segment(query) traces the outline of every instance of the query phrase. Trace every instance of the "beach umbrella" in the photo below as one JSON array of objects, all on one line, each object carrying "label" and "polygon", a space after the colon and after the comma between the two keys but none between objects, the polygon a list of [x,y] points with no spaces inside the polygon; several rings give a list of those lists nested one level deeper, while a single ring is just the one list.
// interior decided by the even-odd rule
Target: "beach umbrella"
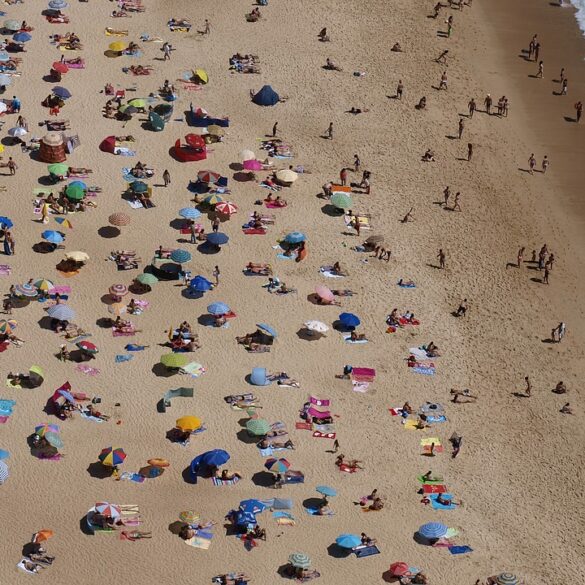
[{"label": "beach umbrella", "polygon": [[92,354],[96,354],[98,353],[98,349],[96,345],[86,340],[83,340],[75,344],[80,349],[88,353]]},{"label": "beach umbrella", "polygon": [[263,419],[251,419],[247,421],[246,426],[247,431],[252,435],[259,436],[264,436],[270,431],[271,427],[267,420]]},{"label": "beach umbrella", "polygon": [[0,460],[6,459],[10,457],[10,453],[8,451],[1,449],[0,450]]},{"label": "beach umbrella", "polygon": [[353,549],[361,544],[361,537],[353,534],[342,534],[336,538],[336,544],[341,547],[347,549]]},{"label": "beach umbrella", "polygon": [[519,585],[520,580],[517,576],[511,573],[504,572],[500,574],[496,577],[496,581],[497,585]]},{"label": "beach umbrella", "polygon": [[7,320],[5,319],[1,320],[0,321],[0,335],[8,335],[12,334],[15,329],[17,325],[17,321],[10,319]]},{"label": "beach umbrella", "polygon": [[158,282],[158,278],[152,274],[148,273],[141,273],[135,280],[144,285],[150,286],[157,283]]},{"label": "beach umbrella", "polygon": [[78,201],[83,199],[85,195],[85,190],[77,185],[68,185],[65,190],[65,194],[68,199],[74,201]]},{"label": "beach umbrella", "polygon": [[44,542],[51,538],[54,534],[54,531],[50,529],[41,529],[35,533],[32,539],[32,543],[37,543]]},{"label": "beach umbrella", "polygon": [[396,562],[389,566],[389,569],[392,576],[400,577],[405,575],[409,573],[410,569],[408,564],[404,562]]},{"label": "beach umbrella", "polygon": [[146,193],[148,190],[148,186],[145,182],[141,181],[132,181],[129,186],[132,191],[136,193]]},{"label": "beach umbrella", "polygon": [[181,249],[176,249],[171,252],[170,257],[173,261],[180,264],[182,263],[189,262],[192,258],[191,253],[185,250]]},{"label": "beach umbrella", "polygon": [[257,514],[263,512],[267,506],[262,502],[256,499],[248,499],[240,502],[239,506],[239,510],[245,514]]},{"label": "beach umbrella", "polygon": [[133,106],[140,109],[145,108],[147,104],[146,100],[142,98],[135,98],[133,99],[128,101],[128,105]]},{"label": "beach umbrella", "polygon": [[277,333],[275,329],[271,326],[267,324],[263,323],[257,323],[256,326],[259,330],[268,335],[276,339],[277,337]]},{"label": "beach umbrella", "polygon": [[349,313],[344,312],[339,315],[339,320],[345,327],[349,327],[354,328],[360,325],[361,321],[355,314]]},{"label": "beach umbrella", "polygon": [[[15,127],[8,130],[8,135],[14,138],[19,138],[26,135],[28,133],[27,130],[21,127]],[[0,83],[0,85],[5,85],[1,83]]]},{"label": "beach umbrella", "polygon": [[113,296],[118,297],[122,297],[128,294],[128,289],[125,285],[121,284],[114,284],[109,287],[109,293]]},{"label": "beach umbrella", "polygon": [[24,284],[20,284],[15,286],[14,291],[15,296],[22,297],[32,298],[36,297],[38,293],[35,287],[30,284],[26,283]]},{"label": "beach umbrella", "polygon": [[336,208],[341,209],[351,209],[353,206],[353,202],[351,196],[345,193],[339,192],[333,194],[330,199],[331,204],[335,206]]},{"label": "beach umbrella", "polygon": [[315,293],[322,299],[326,301],[332,301],[334,300],[334,296],[331,290],[327,287],[323,285],[318,285],[315,289]]},{"label": "beach umbrella", "polygon": [[218,125],[214,124],[207,126],[207,130],[210,135],[216,136],[220,137],[225,135],[226,132],[224,128]]},{"label": "beach umbrella", "polygon": [[58,304],[49,308],[47,311],[48,316],[54,319],[62,321],[70,321],[75,318],[75,314],[74,310],[67,305],[63,304]]},{"label": "beach umbrella", "polygon": [[72,186],[79,187],[86,191],[88,188],[86,183],[80,180],[74,180],[69,183],[69,186]]},{"label": "beach umbrella", "polygon": [[194,416],[188,415],[180,418],[176,420],[176,427],[183,431],[187,432],[191,432],[201,428],[202,422],[199,418]]},{"label": "beach umbrella", "polygon": [[13,223],[8,217],[4,216],[0,216],[0,225],[1,227],[9,229],[13,227]]},{"label": "beach umbrella", "polygon": [[325,324],[319,321],[311,320],[304,323],[304,327],[308,330],[314,332],[324,334],[329,330],[329,327]]},{"label": "beach umbrella", "polygon": [[64,1],[66,0],[50,0],[49,4],[49,8],[56,10],[61,10],[67,8],[68,6],[67,2]]},{"label": "beach umbrella", "polygon": [[179,216],[184,218],[193,220],[198,218],[201,216],[201,212],[197,209],[193,207],[188,207],[186,208],[182,208],[179,212]]},{"label": "beach umbrella", "polygon": [[69,169],[69,166],[63,163],[56,163],[48,165],[47,169],[50,174],[52,174],[60,176],[66,175]]},{"label": "beach umbrella", "polygon": [[327,497],[333,497],[337,495],[337,491],[335,489],[328,486],[322,485],[320,485],[316,487],[316,491],[321,494]]},{"label": "beach umbrella", "polygon": [[223,201],[222,197],[216,193],[213,193],[204,198],[203,202],[209,205],[215,205]]},{"label": "beach umbrella", "polygon": [[47,423],[42,424],[35,427],[35,434],[41,437],[44,437],[46,433],[51,432],[57,434],[61,431],[59,425]]},{"label": "beach umbrella", "polygon": [[65,254],[66,258],[74,261],[83,263],[87,262],[90,258],[88,254],[84,252],[80,251],[73,251]]},{"label": "beach umbrella", "polygon": [[211,467],[214,466],[218,467],[225,464],[230,459],[230,455],[224,450],[218,449],[214,449],[203,454],[202,458],[202,462],[206,465]]},{"label": "beach umbrella", "polygon": [[288,183],[292,183],[297,180],[299,174],[289,169],[283,169],[276,172],[276,179],[282,182]]},{"label": "beach umbrella", "polygon": [[191,147],[196,149],[201,148],[205,148],[205,141],[202,136],[194,133],[190,133],[185,136],[185,142]]},{"label": "beach umbrella", "polygon": [[311,566],[311,558],[307,554],[300,552],[296,552],[289,555],[288,560],[290,564],[294,567],[298,568],[307,569]]},{"label": "beach umbrella", "polygon": [[102,464],[106,466],[111,467],[117,466],[123,463],[126,457],[125,451],[121,448],[108,447],[103,449],[100,453],[98,457]]},{"label": "beach umbrella", "polygon": [[287,234],[284,239],[285,242],[291,244],[297,244],[306,241],[306,235],[300,232],[292,232],[288,234]]},{"label": "beach umbrella", "polygon": [[430,522],[421,526],[418,531],[420,535],[428,539],[434,539],[442,537],[446,534],[448,530],[447,526],[441,523],[437,522]]},{"label": "beach umbrella", "polygon": [[60,388],[55,391],[51,398],[53,401],[61,404],[65,402],[69,402],[73,404],[75,403],[75,398],[71,392],[67,388],[71,387],[67,384]]},{"label": "beach umbrella", "polygon": [[151,466],[164,468],[170,466],[170,464],[166,459],[160,458],[152,458],[146,461]]},{"label": "beach umbrella", "polygon": [[54,62],[51,67],[53,70],[59,73],[64,74],[68,72],[69,71],[69,67],[66,63],[58,62]]},{"label": "beach umbrella", "polygon": [[110,50],[116,52],[122,52],[127,49],[127,45],[123,42],[119,41],[115,41],[110,44],[109,47]]},{"label": "beach umbrella", "polygon": [[196,69],[194,72],[194,77],[198,79],[202,84],[207,84],[209,80],[209,79],[208,75],[206,71],[202,69]]},{"label": "beach umbrella", "polygon": [[63,441],[62,440],[58,434],[52,432],[49,432],[45,433],[44,438],[49,444],[50,445],[58,449],[63,447],[64,445]]},{"label": "beach umbrella", "polygon": [[33,387],[37,387],[41,385],[43,381],[44,377],[44,372],[41,367],[36,365],[32,365],[29,369],[29,382]]},{"label": "beach umbrella", "polygon": [[135,106],[128,104],[123,104],[125,105],[121,105],[118,109],[118,112],[130,116],[138,112],[139,110]]},{"label": "beach umbrella", "polygon": [[182,353],[172,353],[161,356],[160,361],[165,367],[170,368],[180,368],[188,364],[190,359],[186,354]]},{"label": "beach umbrella", "polygon": [[263,166],[262,162],[254,159],[250,159],[243,162],[243,166],[244,170],[255,171],[262,170]]},{"label": "beach umbrella", "polygon": [[207,312],[212,315],[224,315],[230,312],[230,307],[226,303],[220,302],[216,302],[211,304],[207,308]]},{"label": "beach umbrella", "polygon": [[182,275],[183,269],[180,264],[174,263],[169,261],[161,265],[158,269],[163,272],[170,278],[177,278]]},{"label": "beach umbrella", "polygon": [[125,303],[119,302],[118,303],[114,303],[108,306],[108,312],[116,316],[119,316],[127,312],[127,307]]},{"label": "beach umbrella", "polygon": [[48,280],[44,279],[40,279],[33,282],[34,286],[40,291],[49,291],[54,288],[54,283]]},{"label": "beach umbrella", "polygon": [[67,99],[71,97],[72,97],[72,95],[69,90],[65,88],[60,86],[56,86],[52,91],[53,94],[63,99]]},{"label": "beach umbrella", "polygon": [[65,238],[60,232],[52,230],[47,230],[41,233],[41,237],[45,240],[49,242],[54,244],[58,244],[63,242]]},{"label": "beach umbrella", "polygon": [[219,232],[215,232],[217,233],[212,233],[207,236],[207,242],[214,245],[219,246],[226,244],[229,240],[229,238],[226,234]]},{"label": "beach umbrella", "polygon": [[190,281],[189,288],[196,291],[203,292],[209,291],[213,287],[212,283],[202,276],[198,275]]},{"label": "beach umbrella", "polygon": [[0,485],[4,484],[5,483],[9,476],[9,470],[7,465],[4,461],[0,460]]},{"label": "beach umbrella", "polygon": [[224,201],[217,204],[215,208],[215,211],[223,215],[229,216],[233,214],[237,213],[237,206],[233,203],[228,201]]},{"label": "beach umbrella", "polygon": [[265,467],[269,470],[275,472],[281,473],[285,473],[290,467],[290,463],[287,459],[283,458],[275,459],[277,458],[269,458],[265,463]]},{"label": "beach umbrella", "polygon": [[378,235],[374,235],[369,237],[365,240],[367,244],[374,245],[379,244],[384,242],[384,236]]},{"label": "beach umbrella", "polygon": [[218,182],[221,177],[221,174],[208,170],[203,170],[198,172],[197,177],[199,181],[206,183],[214,184]]},{"label": "beach umbrella", "polygon": [[245,149],[241,151],[239,155],[242,161],[246,161],[255,159],[256,157],[253,151],[252,151],[248,149]]},{"label": "beach umbrella", "polygon": [[181,512],[178,516],[179,520],[187,524],[192,525],[197,523],[200,519],[200,514],[192,510],[187,510]]},{"label": "beach umbrella", "polygon": [[56,216],[55,221],[61,225],[61,227],[69,229],[73,229],[73,226],[70,220],[67,219],[62,217],[57,217]]},{"label": "beach umbrella", "polygon": [[128,226],[131,222],[130,216],[125,213],[117,212],[118,213],[111,214],[108,219],[109,223],[114,226],[119,227]]},{"label": "beach umbrella", "polygon": [[0,86],[2,86],[6,87],[12,84],[12,77],[9,76],[5,74],[0,74]]},{"label": "beach umbrella", "polygon": [[95,504],[95,510],[98,514],[115,519],[121,517],[121,509],[118,505],[112,504],[105,502],[101,502]]},{"label": "beach umbrella", "polygon": [[11,19],[12,20],[8,20],[4,21],[4,29],[11,31],[19,31],[21,27],[21,21],[19,21]]},{"label": "beach umbrella", "polygon": [[29,42],[32,38],[32,37],[29,33],[25,31],[21,31],[14,34],[12,38],[13,38],[13,40],[19,43],[24,43]]},{"label": "beach umbrella", "polygon": [[152,479],[160,476],[164,473],[164,469],[160,467],[152,466],[146,466],[139,469],[138,473],[141,477]]}]

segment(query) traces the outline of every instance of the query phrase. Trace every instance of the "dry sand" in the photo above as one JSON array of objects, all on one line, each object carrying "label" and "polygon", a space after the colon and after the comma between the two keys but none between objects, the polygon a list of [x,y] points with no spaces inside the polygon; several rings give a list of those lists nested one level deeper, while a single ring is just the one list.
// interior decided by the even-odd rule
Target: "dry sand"
[{"label": "dry sand", "polygon": [[[578,397],[582,366],[582,218],[576,213],[583,184],[582,128],[563,122],[583,85],[583,42],[569,14],[541,2],[491,2],[455,13],[454,36],[448,40],[435,36],[449,11],[435,21],[427,18],[434,2],[317,3],[271,1],[258,24],[244,22],[249,2],[147,2],[147,12],[125,20],[107,17],[115,5],[107,2],[74,3],[69,11],[72,25],[48,25],[34,1],[8,9],[8,18],[26,19],[35,29],[15,89],[34,134],[47,113],[40,103],[52,86],[41,79],[61,54],[48,43],[48,34],[70,30],[81,36],[88,69],[69,72],[62,82],[74,95],[62,112],[83,142],[68,161],[95,169],[90,181],[103,187],[97,209],[71,218],[75,228],[67,233],[67,250],[87,250],[92,260],[79,276],[65,281],[54,271],[61,254],[37,255],[31,249],[43,229],[32,214],[31,193],[45,169],[12,146],[5,149],[20,165],[16,176],[2,179],[8,190],[1,211],[14,220],[18,255],[7,259],[14,271],[2,287],[42,276],[73,287],[71,304],[101,350],[94,364],[102,373],[90,378],[54,358],[60,340],[39,325],[44,308],[38,303],[14,311],[25,346],[1,354],[2,376],[39,362],[48,375],[38,390],[3,390],[0,396],[17,400],[14,416],[0,429],[1,447],[11,451],[9,482],[2,486],[0,580],[10,584],[29,578],[16,569],[22,546],[36,529],[51,528],[57,532],[47,548],[58,560],[39,578],[45,583],[98,583],[115,578],[150,583],[206,582],[225,570],[244,570],[259,584],[279,581],[277,569],[295,549],[310,553],[324,585],[361,580],[378,584],[391,562],[402,560],[425,569],[433,585],[463,585],[507,569],[531,584],[583,582],[582,457],[583,413]],[[224,228],[232,240],[217,257],[194,254],[191,271],[209,276],[216,262],[223,272],[220,286],[201,300],[186,300],[172,283],[161,283],[147,296],[152,308],[132,321],[144,332],[131,340],[151,347],[128,363],[113,363],[128,339],[113,337],[95,322],[108,315],[102,296],[115,281],[128,284],[137,272],[119,273],[105,258],[113,248],[134,248],[147,261],[158,245],[176,246],[178,232],[168,224],[189,201],[188,180],[205,167],[227,174],[243,148],[253,148],[275,121],[297,154],[294,161],[312,170],[283,195],[290,201],[266,237],[243,236],[239,226],[265,192],[252,184],[229,182],[240,211]],[[341,452],[364,461],[367,470],[350,476],[337,472],[328,442],[293,430],[296,449],[288,459],[307,476],[304,485],[287,487],[278,495],[294,497],[297,526],[280,530],[267,512],[262,518],[269,540],[250,552],[221,529],[224,514],[246,497],[272,498],[275,492],[251,483],[264,461],[252,446],[237,440],[241,417],[226,406],[222,396],[251,390],[243,378],[257,365],[287,372],[301,381],[302,389],[256,388],[267,420],[284,420],[291,429],[309,392],[332,399]],[[196,65],[208,70],[212,82],[200,92],[181,92],[176,114],[194,104],[233,121],[224,145],[216,145],[207,162],[180,164],[169,158],[169,147],[189,130],[184,123],[173,122],[161,133],[144,132],[134,120],[125,127],[100,115],[106,81],[128,88],[136,82],[138,98]],[[351,162],[356,152],[374,176],[371,196],[356,196],[356,210],[372,213],[376,233],[385,234],[394,255],[388,265],[349,250],[359,239],[343,234],[343,221],[321,212],[320,186]],[[239,315],[228,330],[197,327],[203,346],[194,356],[209,372],[194,382],[195,398],[176,400],[166,414],[156,413],[156,403],[167,389],[192,383],[188,378],[156,376],[168,327],[185,319],[193,323],[215,299],[227,302]],[[36,424],[52,419],[42,411],[50,394],[68,379],[76,390],[102,397],[101,409],[122,419],[98,425],[79,419],[61,424],[66,456],[60,463],[32,459],[25,440]],[[317,267],[339,259],[351,276],[335,283],[359,293],[343,302],[343,309],[360,315],[371,343],[348,347],[334,331],[318,343],[301,340],[296,333],[305,319],[336,320],[338,309],[311,305],[306,298],[322,280]],[[86,510],[99,500],[139,505],[153,540],[126,544],[109,535],[86,536],[80,529]],[[92,478],[87,469],[102,448],[114,444],[126,448],[125,470],[137,470],[150,457],[166,457],[173,464],[164,477],[139,484]],[[133,211],[123,202],[121,168],[139,160],[172,173],[172,187],[155,189],[156,209]],[[214,488],[206,480],[189,486],[180,475],[195,455],[214,447],[226,448],[246,478],[234,487]],[[143,32],[169,39],[176,49],[170,63],[162,63],[158,44],[143,44],[143,59],[107,59],[105,27],[128,28],[133,41]],[[386,410],[407,400],[416,407],[427,400],[445,403],[449,422],[425,434],[406,430]],[[459,527],[474,553],[458,557],[414,543],[413,534],[420,524],[435,520]],[[219,524],[208,552],[187,547],[167,529],[181,511],[192,507]],[[533,270],[504,270],[520,246],[538,249],[545,241],[558,258],[548,287],[532,282]],[[465,505],[450,513],[422,507],[415,477],[431,467]],[[486,92],[511,97],[511,116],[504,120],[478,113],[466,126],[463,141],[449,140],[471,95],[481,102]],[[382,555],[359,560],[330,556],[328,548],[339,533],[364,531],[378,540]],[[244,278],[240,269],[249,261],[272,262],[278,275],[299,294],[277,299],[262,290],[261,279]],[[281,334],[271,354],[250,356],[233,339],[251,330],[258,320],[273,324]],[[410,347],[433,340],[443,350],[435,377],[412,375],[403,362]],[[308,233],[310,257],[302,264],[275,260],[275,239],[296,228]],[[455,430],[465,437],[461,457],[422,458],[419,443],[421,436],[448,437]],[[191,413],[202,417],[210,429],[183,448],[164,440],[177,417]],[[300,506],[322,482],[338,488],[334,518],[311,518]],[[377,368],[378,378],[368,394],[353,393],[348,382],[334,379],[345,363]],[[540,32],[547,69],[544,81],[525,78],[537,68],[515,57],[535,32]],[[137,159],[102,154],[96,147],[106,135],[127,133],[137,136]],[[413,310],[423,323],[415,330],[386,335],[384,317],[395,307]],[[209,38],[168,32],[164,24],[172,16],[189,18],[199,26],[207,16],[214,27]],[[260,55],[262,75],[229,75],[227,58],[237,51]],[[291,99],[269,110],[250,104],[247,91],[267,83]],[[363,514],[351,502],[376,487],[389,498],[382,514]],[[129,212],[133,223],[115,240],[97,235],[115,211]],[[549,154],[552,164],[547,176],[519,173],[530,153]],[[568,98],[550,97],[552,74],[570,61]],[[449,213],[436,205],[446,184],[462,194],[463,213]],[[432,61],[445,47],[450,49],[449,91],[433,91],[444,68]],[[450,387],[470,388],[481,397],[476,405],[449,405]],[[541,342],[561,319],[568,323],[568,336],[560,346]],[[156,71],[149,77],[126,77],[120,67],[152,63]],[[450,314],[463,296],[471,300],[468,318],[455,320]],[[533,378],[533,398],[515,398],[527,373]],[[440,246],[448,252],[445,272],[431,267]],[[418,289],[407,292],[394,285],[400,277],[416,279]],[[406,86],[403,103],[389,99],[400,77]],[[328,56],[342,66],[343,73],[325,72],[321,67]],[[567,398],[550,393],[561,378],[571,388]],[[469,140],[476,146],[473,163],[460,161]],[[438,161],[427,165],[419,160],[426,148],[434,148]],[[334,42],[321,45],[315,34],[326,25]],[[330,143],[318,137],[333,120],[336,138]],[[404,226],[398,220],[414,205],[415,221]],[[557,412],[566,400],[575,407],[573,418]],[[427,112],[413,109],[422,94],[428,96]],[[352,106],[371,109],[358,117],[343,113]],[[405,51],[399,55],[388,50],[398,40]]]}]

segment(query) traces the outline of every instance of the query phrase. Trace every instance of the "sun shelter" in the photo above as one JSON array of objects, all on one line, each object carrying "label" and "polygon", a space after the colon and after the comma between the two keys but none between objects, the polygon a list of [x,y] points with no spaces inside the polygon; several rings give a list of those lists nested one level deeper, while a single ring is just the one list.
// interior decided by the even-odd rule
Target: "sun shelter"
[{"label": "sun shelter", "polygon": [[55,132],[49,132],[40,140],[39,157],[41,161],[49,163],[59,163],[63,162],[67,159],[65,143],[62,134]]},{"label": "sun shelter", "polygon": [[252,97],[252,101],[256,104],[262,106],[273,106],[277,104],[280,100],[278,93],[273,90],[271,86],[265,85]]},{"label": "sun shelter", "polygon": [[200,135],[193,134],[189,134],[185,136],[186,145],[182,145],[180,139],[177,139],[174,146],[174,154],[177,159],[182,162],[206,160],[207,156],[207,153],[205,141]]},{"label": "sun shelter", "polygon": [[266,386],[271,384],[271,380],[269,380],[266,368],[257,367],[253,368],[250,377],[250,384],[258,386]]}]

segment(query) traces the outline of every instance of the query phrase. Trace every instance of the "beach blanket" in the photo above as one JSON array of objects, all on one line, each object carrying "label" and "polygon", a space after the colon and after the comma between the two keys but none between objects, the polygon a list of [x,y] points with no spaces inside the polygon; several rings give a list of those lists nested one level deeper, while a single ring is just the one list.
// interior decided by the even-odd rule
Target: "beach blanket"
[{"label": "beach blanket", "polygon": [[191,539],[184,540],[185,544],[190,545],[189,546],[206,550],[211,546],[211,540],[197,536],[193,536]]},{"label": "beach blanket", "polygon": [[447,421],[447,419],[445,415],[427,415],[427,419],[426,422],[433,424],[445,422]]},{"label": "beach blanket", "polygon": [[0,417],[10,417],[13,413],[13,409],[16,403],[16,401],[8,399],[0,399]]},{"label": "beach blanket", "polygon": [[127,472],[123,472],[120,476],[120,480],[126,480],[131,481],[137,483],[142,483],[146,480],[145,479],[144,477],[137,473]]},{"label": "beach blanket", "polygon": [[380,551],[376,545],[372,545],[370,546],[356,547],[353,551],[357,558],[361,558],[374,555],[380,554]]},{"label": "beach blanket", "polygon": [[466,545],[452,545],[448,547],[450,553],[454,555],[461,554],[463,554],[473,552],[473,550],[470,546]]},{"label": "beach blanket", "polygon": [[316,430],[322,433],[330,433],[334,432],[335,429],[333,424],[316,424],[313,426],[313,430]]},{"label": "beach blanket", "polygon": [[356,473],[358,470],[358,468],[354,467],[350,467],[350,466],[346,464],[342,464],[339,466],[339,470],[343,472],[350,473]]},{"label": "beach blanket", "polygon": [[287,451],[288,449],[284,447],[279,448],[269,447],[265,449],[259,449],[259,451],[262,457],[269,457],[273,456],[274,453],[281,451]]},{"label": "beach blanket", "polygon": [[283,208],[287,207],[287,204],[284,205],[280,202],[270,201],[264,200],[264,201],[266,208],[272,209],[276,209]]},{"label": "beach blanket", "polygon": [[243,233],[247,235],[265,235],[267,234],[267,230],[263,228],[243,228]]},{"label": "beach blanket", "polygon": [[410,368],[410,370],[414,373],[415,373],[423,375],[431,376],[435,374],[435,368],[430,366],[419,366],[421,365]]},{"label": "beach blanket", "polygon": [[288,256],[283,253],[281,253],[277,254],[277,258],[281,260],[296,260],[297,256],[298,256],[297,252],[293,252],[293,254],[289,255]]},{"label": "beach blanket", "polygon": [[426,350],[418,347],[411,347],[413,348],[409,348],[409,353],[417,358],[419,358],[423,360],[427,360],[429,356],[427,354]]},{"label": "beach blanket", "polygon": [[100,370],[83,364],[79,364],[75,369],[75,370],[90,376],[95,376],[99,374]]},{"label": "beach blanket", "polygon": [[312,430],[312,423],[306,422],[296,422],[295,424],[295,428],[298,430]]},{"label": "beach blanket", "polygon": [[324,276],[330,278],[344,278],[344,275],[342,275],[332,272],[332,266],[321,266],[319,272]]},{"label": "beach blanket", "polygon": [[369,382],[365,382],[353,380],[352,383],[352,387],[353,391],[362,393],[366,393],[368,390],[370,384]]},{"label": "beach blanket", "polygon": [[124,349],[127,351],[134,352],[142,351],[146,349],[146,346],[134,344],[127,344]]},{"label": "beach blanket", "polygon": [[319,514],[319,509],[315,507],[306,507],[305,510],[309,515],[325,517],[326,516],[332,516],[336,513],[330,510],[326,512],[323,514]]},{"label": "beach blanket", "polygon": [[240,478],[236,477],[232,479],[228,480],[223,480],[219,478],[212,478],[212,484],[215,486],[234,485],[238,482]]},{"label": "beach blanket", "polygon": [[113,327],[112,328],[112,333],[113,337],[129,336],[133,336],[136,334],[136,330],[134,329],[119,330]]},{"label": "beach blanket", "polygon": [[92,422],[100,423],[105,422],[103,419],[93,416],[84,411],[81,411],[80,414],[81,417],[87,420],[94,421]]},{"label": "beach blanket", "polygon": [[353,340],[351,339],[351,335],[344,335],[343,338],[346,343],[357,344],[364,344],[369,342],[369,340],[367,339],[359,339]]},{"label": "beach blanket", "polygon": [[445,481],[441,478],[439,478],[431,480],[425,480],[422,475],[418,476],[417,477],[417,481],[418,481],[423,484],[427,484],[431,485],[435,484],[439,484],[443,481]]},{"label": "beach blanket", "polygon": [[418,422],[416,419],[407,419],[403,425],[406,430],[421,430],[417,428]]},{"label": "beach blanket", "polygon": [[335,439],[336,437],[336,433],[332,432],[327,433],[323,433],[319,431],[314,431],[312,435],[314,438],[318,438]]},{"label": "beach blanket", "polygon": [[[452,510],[458,507],[453,503],[447,504],[449,505],[439,503],[437,500],[438,494],[433,492],[430,496],[431,504],[433,509],[444,510]],[[453,495],[448,493],[444,493],[443,498],[453,499]],[[437,485],[432,487],[438,487]]]},{"label": "beach blanket", "polygon": [[11,273],[11,268],[10,266],[5,264],[1,264],[0,267],[0,276],[9,276]]},{"label": "beach blanket", "polygon": [[117,354],[115,357],[115,363],[121,363],[126,362],[132,360],[134,356],[130,354]]},{"label": "beach blanket", "polygon": [[373,382],[376,374],[376,370],[372,368],[362,367],[353,367],[351,374],[351,379],[358,381]]},{"label": "beach blanket", "polygon": [[[26,558],[22,558],[21,560],[16,566],[20,569],[27,573],[32,574],[38,574],[38,571],[37,564],[30,561],[30,560]],[[29,563],[30,563],[30,565],[35,567],[35,570],[31,570],[25,566]]]},{"label": "beach blanket", "polygon": [[426,494],[444,494],[448,491],[445,485],[436,483],[438,484],[423,484],[423,493]]}]

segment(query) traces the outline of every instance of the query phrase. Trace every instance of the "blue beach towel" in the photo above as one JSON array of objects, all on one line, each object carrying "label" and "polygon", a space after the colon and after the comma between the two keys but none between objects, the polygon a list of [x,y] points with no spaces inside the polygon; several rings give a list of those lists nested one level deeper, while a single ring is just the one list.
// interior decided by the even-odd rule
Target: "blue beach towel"
[{"label": "blue beach towel", "polygon": [[449,548],[449,552],[454,555],[459,554],[463,554],[471,552],[473,552],[473,550],[470,546],[466,545],[462,545],[460,546],[451,546],[447,548]]},{"label": "blue beach towel", "polygon": [[125,347],[125,350],[128,351],[132,352],[143,351],[146,347],[147,346],[131,344],[127,344]]},{"label": "blue beach towel", "polygon": [[[433,509],[444,510],[451,510],[457,508],[456,504],[451,503],[447,505],[437,502],[438,494],[430,494],[431,505]],[[444,499],[452,499],[454,495],[446,493],[442,495]]]},{"label": "blue beach towel", "polygon": [[435,373],[435,369],[430,367],[426,367],[418,366],[417,367],[409,368],[415,373],[430,376],[434,375]]},{"label": "blue beach towel", "polygon": [[16,401],[5,399],[0,399],[0,416],[11,416],[13,413],[13,408],[16,403]]},{"label": "blue beach towel", "polygon": [[130,354],[119,354],[115,356],[115,362],[118,363],[126,362],[132,360],[134,356]]}]

